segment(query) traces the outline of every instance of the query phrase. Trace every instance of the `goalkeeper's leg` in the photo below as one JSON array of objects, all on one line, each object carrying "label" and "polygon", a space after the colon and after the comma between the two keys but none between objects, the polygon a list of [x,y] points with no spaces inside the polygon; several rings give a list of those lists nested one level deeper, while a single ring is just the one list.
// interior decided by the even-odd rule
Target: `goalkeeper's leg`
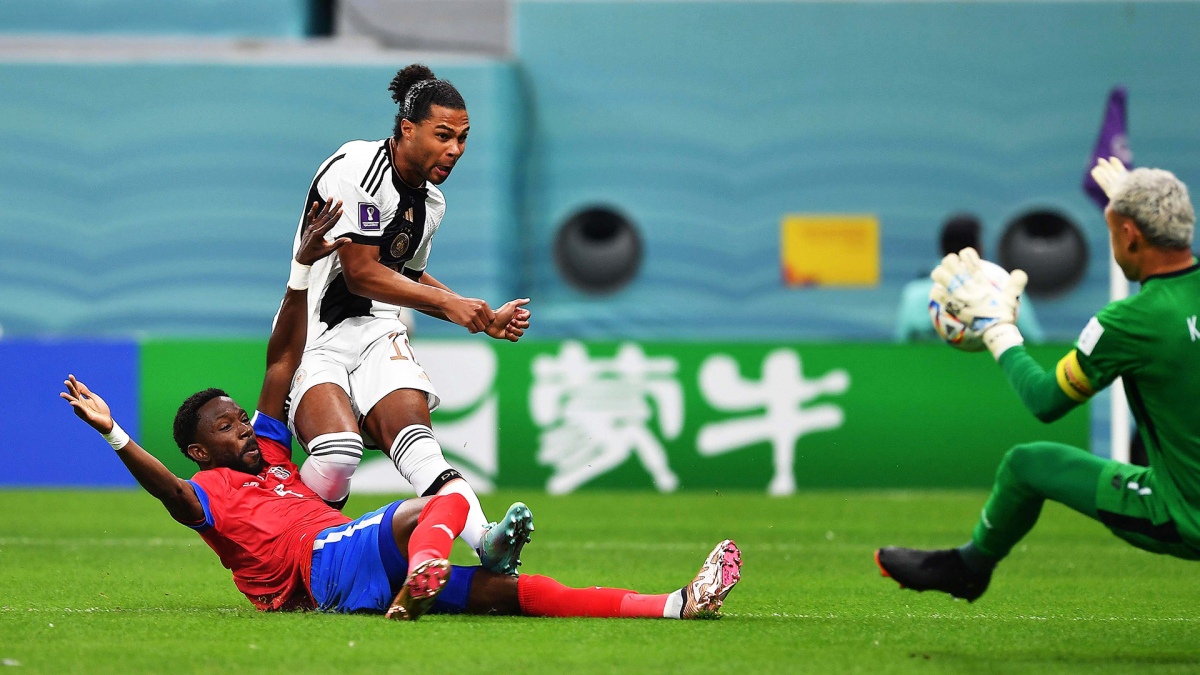
[{"label": "goalkeeper's leg", "polygon": [[1057,501],[1091,518],[1098,519],[1096,503],[1098,486],[1104,470],[1111,463],[1075,447],[1049,442],[1037,442],[1015,446],[1006,454],[997,471],[993,492],[984,507],[970,542],[958,549],[930,551],[889,547],[876,551],[876,560],[884,574],[893,578],[903,586],[915,590],[939,590],[960,598],[975,600],[986,590],[994,567],[1035,524],[1046,499]]},{"label": "goalkeeper's leg", "polygon": [[962,551],[968,563],[975,567],[990,567],[1008,555],[1014,545],[1031,530],[1039,517],[1044,501],[1050,499],[1097,520],[1096,493],[1101,474],[1110,462],[1076,447],[1050,442],[1035,442],[1015,446],[1007,452],[998,469],[992,493],[984,506],[970,542]]},{"label": "goalkeeper's leg", "polygon": [[1191,560],[1200,559],[1200,549],[1185,541],[1177,529],[1165,500],[1154,488],[1153,469],[1099,458],[1084,450],[1055,443],[1042,442],[1016,446],[1007,454],[998,471],[994,490],[983,510],[970,542],[959,549],[961,556],[973,569],[990,570],[1032,528],[1046,499],[1056,501],[1100,522],[1117,536],[1143,550]]}]

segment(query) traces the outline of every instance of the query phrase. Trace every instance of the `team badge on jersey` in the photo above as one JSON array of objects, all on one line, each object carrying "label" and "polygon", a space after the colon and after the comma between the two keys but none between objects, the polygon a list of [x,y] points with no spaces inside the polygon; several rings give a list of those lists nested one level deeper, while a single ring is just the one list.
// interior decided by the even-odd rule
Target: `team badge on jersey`
[{"label": "team badge on jersey", "polygon": [[404,232],[400,232],[395,237],[392,242],[390,249],[391,256],[395,258],[402,258],[407,252],[410,246],[411,238],[409,234]]},{"label": "team badge on jersey", "polygon": [[363,203],[359,202],[359,228],[363,231],[378,231],[381,227],[381,211],[374,203]]}]

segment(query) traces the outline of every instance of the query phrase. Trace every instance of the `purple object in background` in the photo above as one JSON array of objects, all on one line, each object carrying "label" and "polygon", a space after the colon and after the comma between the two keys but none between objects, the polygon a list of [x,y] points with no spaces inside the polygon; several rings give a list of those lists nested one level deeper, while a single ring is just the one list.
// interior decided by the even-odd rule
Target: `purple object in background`
[{"label": "purple object in background", "polygon": [[1128,168],[1133,169],[1133,154],[1129,143],[1126,108],[1127,98],[1127,89],[1123,86],[1115,86],[1109,94],[1101,129],[1090,159],[1084,173],[1083,188],[1086,193],[1102,210],[1106,208],[1109,200],[1103,191],[1090,174],[1091,169],[1099,158],[1118,157]]}]

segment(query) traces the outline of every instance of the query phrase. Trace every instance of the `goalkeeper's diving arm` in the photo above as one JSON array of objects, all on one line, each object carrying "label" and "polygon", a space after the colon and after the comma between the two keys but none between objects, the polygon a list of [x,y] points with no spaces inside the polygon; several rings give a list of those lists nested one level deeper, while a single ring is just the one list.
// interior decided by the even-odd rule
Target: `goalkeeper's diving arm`
[{"label": "goalkeeper's diving arm", "polygon": [[[1015,315],[1012,322],[1000,322],[984,331],[984,338],[989,350],[997,360],[1010,383],[1028,409],[1041,421],[1047,423],[1055,421],[1088,399],[1092,393],[1080,366],[1077,352],[1073,350],[1060,360],[1054,372],[1047,372],[1026,352],[1020,332],[1014,324]],[[1125,180],[1129,172],[1119,158],[1098,159],[1090,174],[1107,196],[1111,197],[1116,188]]]},{"label": "goalkeeper's diving arm", "polygon": [[1013,270],[1003,288],[997,289],[987,278],[980,266],[979,256],[973,248],[965,248],[957,254],[949,253],[930,275],[936,284],[944,290],[958,307],[958,315],[982,333],[983,340],[987,348],[1000,364],[1008,380],[1027,408],[1042,422],[1051,422],[1060,418],[1087,397],[1063,385],[1064,364],[1071,359],[1078,372],[1078,360],[1074,351],[1060,363],[1056,373],[1047,373],[1025,350],[1023,336],[1015,324],[1020,297],[1027,282],[1027,275],[1021,270]]}]

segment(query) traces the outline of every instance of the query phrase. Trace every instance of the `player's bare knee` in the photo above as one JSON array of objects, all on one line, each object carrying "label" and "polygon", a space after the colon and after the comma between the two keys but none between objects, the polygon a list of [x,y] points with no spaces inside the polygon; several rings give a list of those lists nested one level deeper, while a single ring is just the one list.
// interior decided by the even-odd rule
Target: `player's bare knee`
[{"label": "player's bare knee", "polygon": [[319,435],[338,432],[351,432],[358,433],[359,429],[349,397],[339,385],[332,383],[325,383],[314,386],[306,391],[298,402],[294,416],[294,424],[301,443],[306,446]]},{"label": "player's bare knee", "polygon": [[400,432],[413,425],[431,426],[426,392],[411,389],[399,389],[391,392],[372,407],[367,413],[363,422],[363,430],[373,438],[378,440],[383,447],[390,447],[395,441]]}]

